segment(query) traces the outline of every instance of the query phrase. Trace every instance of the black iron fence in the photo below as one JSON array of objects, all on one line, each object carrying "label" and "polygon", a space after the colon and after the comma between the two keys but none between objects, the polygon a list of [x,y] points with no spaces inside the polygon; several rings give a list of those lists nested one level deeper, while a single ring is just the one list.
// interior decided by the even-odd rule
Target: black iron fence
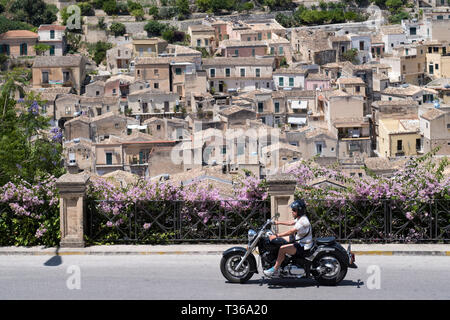
[{"label": "black iron fence", "polygon": [[216,241],[235,241],[240,242],[247,237],[248,228],[259,228],[270,216],[270,203],[266,201],[258,201],[254,202],[229,200],[215,201],[196,201],[192,202],[176,201],[141,201],[134,203],[126,203],[107,201],[91,201],[87,201],[87,226],[86,239],[89,244],[102,243],[134,243],[145,244],[166,243],[184,241]]},{"label": "black iron fence", "polygon": [[[89,244],[124,243],[151,244],[195,241],[220,242],[246,242],[248,228],[258,229],[270,216],[270,202],[266,201],[253,202],[228,200],[218,201],[196,201],[192,202],[176,201],[141,201],[134,203],[89,200],[87,204],[86,240]],[[435,200],[428,202],[413,200],[402,202],[392,200],[351,202],[343,201],[308,200],[308,216],[312,224],[314,237],[333,236],[342,241],[381,242],[448,242],[450,238],[450,200]]]},{"label": "black iron fence", "polygon": [[385,200],[373,201],[369,200],[356,202],[342,201],[312,200],[308,201],[308,215],[313,227],[314,236],[333,236],[340,240],[348,240],[366,242],[435,242],[440,241],[445,242],[450,240],[450,200],[435,200],[424,202],[417,199],[405,200],[407,201]]}]

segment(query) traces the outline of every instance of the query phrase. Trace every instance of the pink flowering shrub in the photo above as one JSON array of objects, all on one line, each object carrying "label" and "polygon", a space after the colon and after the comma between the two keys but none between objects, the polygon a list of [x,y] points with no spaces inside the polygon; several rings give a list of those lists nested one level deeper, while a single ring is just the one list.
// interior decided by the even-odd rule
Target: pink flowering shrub
[{"label": "pink flowering shrub", "polygon": [[[450,225],[449,207],[450,203],[449,188],[450,182],[448,178],[444,179],[443,172],[449,161],[444,157],[437,166],[430,161],[432,153],[408,161],[404,168],[396,172],[390,177],[381,177],[369,175],[360,178],[347,176],[341,172],[330,169],[317,168],[310,162],[305,161],[287,171],[296,177],[298,184],[295,197],[306,199],[312,218],[317,220],[317,233],[324,236],[329,235],[345,238],[351,238],[373,240],[390,240],[415,241],[419,239],[446,238],[450,237],[446,227]],[[341,183],[342,187],[337,186],[319,187],[309,185],[315,178],[325,178]],[[433,234],[430,225],[438,226],[438,234]]]},{"label": "pink flowering shrub", "polygon": [[9,182],[0,188],[0,245],[5,246],[11,245],[18,246],[30,246],[37,245],[54,246],[58,244],[60,236],[59,231],[59,198],[55,183],[57,178],[50,176],[41,179],[41,182],[36,185],[32,185],[24,180],[19,179],[15,182]]},{"label": "pink flowering shrub", "polygon": [[[218,235],[226,226],[238,226],[249,214],[255,218],[247,223],[261,221],[261,217],[268,212],[254,210],[261,201],[267,200],[267,193],[265,183],[258,179],[250,176],[237,178],[233,185],[233,196],[224,197],[209,183],[202,181],[193,181],[187,185],[176,185],[170,182],[156,182],[148,180],[141,180],[137,184],[122,188],[111,180],[99,179],[92,181],[88,188],[89,203],[93,228],[88,237],[92,244],[101,239],[112,242],[122,240],[132,240],[141,243],[160,243],[175,239],[199,239],[218,238]],[[247,224],[243,224],[242,229],[246,228]],[[241,233],[232,236],[240,237]]]}]

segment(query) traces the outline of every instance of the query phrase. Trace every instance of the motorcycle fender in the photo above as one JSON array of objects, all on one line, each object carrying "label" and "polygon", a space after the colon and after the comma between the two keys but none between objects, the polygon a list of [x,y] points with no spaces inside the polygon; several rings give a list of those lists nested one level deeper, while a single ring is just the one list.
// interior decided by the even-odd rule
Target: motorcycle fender
[{"label": "motorcycle fender", "polygon": [[329,247],[320,247],[316,249],[313,254],[305,258],[308,260],[312,262],[319,253],[324,252],[331,252],[336,250],[335,248]]},{"label": "motorcycle fender", "polygon": [[[236,252],[241,252],[245,254],[247,251],[247,249],[242,247],[233,247],[223,252],[223,257],[233,254]],[[250,271],[253,272],[258,273],[256,260],[253,254],[251,252],[247,258],[250,264]]]}]

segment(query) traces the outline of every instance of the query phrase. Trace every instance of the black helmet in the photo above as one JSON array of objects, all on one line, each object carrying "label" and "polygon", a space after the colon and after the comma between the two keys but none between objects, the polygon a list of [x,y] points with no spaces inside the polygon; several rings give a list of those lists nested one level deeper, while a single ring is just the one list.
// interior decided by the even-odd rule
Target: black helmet
[{"label": "black helmet", "polygon": [[290,205],[291,209],[299,215],[303,215],[306,214],[306,204],[304,200],[300,199],[296,200]]}]

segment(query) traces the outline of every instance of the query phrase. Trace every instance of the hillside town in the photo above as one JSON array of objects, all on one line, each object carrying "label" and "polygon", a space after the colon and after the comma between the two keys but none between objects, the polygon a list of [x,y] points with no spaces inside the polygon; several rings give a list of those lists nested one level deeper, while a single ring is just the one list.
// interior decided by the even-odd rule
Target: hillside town
[{"label": "hillside town", "polygon": [[[73,32],[75,19],[66,18],[70,8],[77,5],[84,11],[85,7],[74,1],[49,0],[45,2],[58,8],[57,20],[50,24],[42,24],[35,30],[8,30],[0,35],[0,54],[8,58],[7,65],[23,65],[30,70],[30,80],[24,92],[17,91],[17,101],[32,91],[43,100],[39,113],[48,116],[52,125],[63,133],[64,167],[71,173],[83,172],[98,176],[141,177],[187,184],[195,178],[206,179],[222,188],[225,195],[232,184],[231,177],[238,172],[251,172],[259,179],[299,161],[313,159],[318,165],[335,166],[348,176],[363,177],[368,171],[383,175],[392,174],[409,159],[436,150],[434,156],[439,158],[450,154],[450,4],[443,0],[405,1],[409,15],[397,23],[391,23],[386,11],[372,3],[363,9],[364,21],[293,26],[282,26],[281,14],[266,8],[219,14],[209,12],[192,14],[188,19],[173,18],[165,21],[174,28],[159,35],[151,27],[156,20],[150,11],[155,7],[167,7],[159,1],[154,7],[140,6],[141,14],[108,15],[104,9],[90,8],[94,14],[80,15],[81,29]],[[293,5],[320,10],[318,1],[296,1]],[[99,43],[107,45],[100,56]],[[197,5],[192,1],[187,8]]]}]

